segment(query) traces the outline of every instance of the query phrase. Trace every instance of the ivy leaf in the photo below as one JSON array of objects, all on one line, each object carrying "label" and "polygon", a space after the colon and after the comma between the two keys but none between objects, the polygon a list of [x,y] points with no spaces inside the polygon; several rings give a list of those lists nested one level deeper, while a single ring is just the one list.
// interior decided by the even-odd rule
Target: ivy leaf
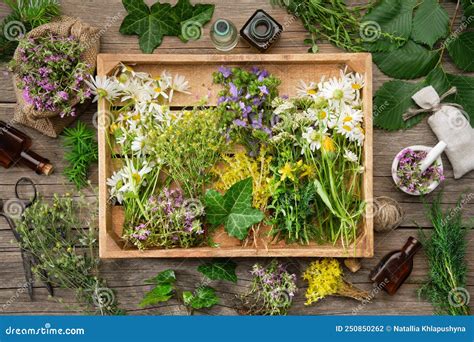
[{"label": "ivy leaf", "polygon": [[409,128],[420,122],[423,116],[423,115],[416,116],[406,121],[404,121],[402,116],[407,112],[409,108],[416,105],[411,97],[424,86],[420,83],[411,83],[398,80],[394,80],[385,83],[376,93],[374,99],[374,123],[377,127],[391,131],[396,130]]},{"label": "ivy leaf", "polygon": [[[409,39],[412,31],[412,24],[413,10],[417,3],[417,0],[382,0],[379,4],[370,10],[362,19],[362,27],[372,27],[373,31],[377,36],[372,38],[377,38],[372,42],[370,41],[365,44],[367,51],[374,52],[391,51],[397,49]],[[367,41],[371,38],[361,37]]]},{"label": "ivy leaf", "polygon": [[416,11],[413,21],[413,31],[411,37],[416,42],[428,45],[431,49],[438,40],[447,36],[449,32],[449,16],[446,11],[438,2],[438,0],[424,0]]},{"label": "ivy leaf", "polygon": [[120,28],[120,33],[127,35],[133,35],[135,34],[139,36],[139,44],[142,51],[146,53],[152,53],[162,42],[163,36],[168,35],[179,35],[179,28],[172,14],[172,6],[167,3],[162,4],[158,2],[151,6],[151,8],[146,5],[143,0],[123,0],[123,5],[129,14],[125,18]]},{"label": "ivy leaf", "polygon": [[161,302],[165,302],[172,298],[174,291],[174,287],[168,284],[166,285],[161,285],[157,286],[147,293],[146,293],[144,297],[140,303],[139,306],[143,308],[149,306],[155,305]]},{"label": "ivy leaf", "polygon": [[474,123],[474,77],[470,77],[466,76],[449,74],[444,72],[441,68],[437,68],[428,75],[425,81],[425,85],[432,85],[438,92],[441,95],[452,87],[456,87],[457,92],[444,100],[444,102],[453,102],[462,106],[464,110],[469,116],[471,125]]},{"label": "ivy leaf", "polygon": [[427,75],[438,63],[440,56],[439,52],[435,51],[431,51],[416,43],[411,40],[409,40],[404,46],[396,50],[389,52],[382,52],[374,53],[373,56],[374,61],[383,73],[391,77],[401,79],[413,79]]},{"label": "ivy leaf", "polygon": [[152,290],[145,294],[143,299],[138,306],[145,307],[154,305],[158,303],[167,301],[173,297],[174,291],[174,285],[176,281],[176,277],[174,271],[169,269],[159,273],[156,277],[145,280],[145,284],[151,284],[156,285]]},{"label": "ivy leaf", "polygon": [[166,270],[161,272],[156,276],[145,281],[146,284],[162,285],[165,284],[173,284],[176,282],[176,278],[175,273],[173,270],[169,269]]},{"label": "ivy leaf", "polygon": [[236,183],[228,190],[224,196],[214,190],[208,190],[205,196],[206,214],[207,219],[210,224],[215,225],[225,224],[225,230],[231,235],[241,240],[246,239],[250,227],[264,219],[264,214],[259,210],[252,208],[252,177],[248,178]]},{"label": "ivy leaf", "polygon": [[237,278],[235,271],[237,265],[233,261],[229,260],[223,261],[217,260],[210,263],[203,264],[198,267],[198,271],[211,280],[223,280],[230,281],[236,284]]},{"label": "ivy leaf", "polygon": [[460,69],[470,72],[474,71],[474,34],[473,30],[468,32],[463,32],[448,44],[447,47],[448,51],[454,62]]},{"label": "ivy leaf", "polygon": [[207,4],[199,4],[192,6],[189,0],[179,0],[173,10],[172,14],[176,22],[180,23],[180,32],[179,36],[182,41],[186,42],[191,38],[195,39],[200,37],[194,35],[193,30],[201,35],[202,26],[211,20],[214,12],[215,5]]},{"label": "ivy leaf", "polygon": [[183,291],[183,301],[185,305],[194,309],[210,308],[214,305],[219,303],[219,299],[215,293],[215,291],[212,287],[206,286],[201,286],[196,289],[194,293],[187,291]]}]

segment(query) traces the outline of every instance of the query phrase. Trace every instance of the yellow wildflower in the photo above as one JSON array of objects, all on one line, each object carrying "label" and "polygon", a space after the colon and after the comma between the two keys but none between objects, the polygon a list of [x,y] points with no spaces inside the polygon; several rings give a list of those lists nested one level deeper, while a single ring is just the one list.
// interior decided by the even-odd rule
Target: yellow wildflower
[{"label": "yellow wildflower", "polygon": [[289,179],[293,181],[295,181],[295,176],[293,172],[295,171],[295,167],[294,169],[291,164],[287,162],[284,166],[284,167],[279,170],[279,172],[281,175],[281,181],[283,181],[288,178]]},{"label": "yellow wildflower", "polygon": [[334,140],[330,137],[329,136],[325,136],[323,139],[322,146],[323,150],[327,152],[335,152],[336,148]]},{"label": "yellow wildflower", "polygon": [[308,281],[308,288],[305,295],[307,300],[305,305],[309,305],[329,295],[336,294],[343,284],[343,273],[340,264],[336,259],[328,258],[312,262],[305,271],[303,275],[303,279]]},{"label": "yellow wildflower", "polygon": [[315,171],[316,171],[313,166],[305,164],[304,166],[303,164],[302,171],[303,171],[300,176],[300,179],[305,177],[312,178],[315,176]]}]

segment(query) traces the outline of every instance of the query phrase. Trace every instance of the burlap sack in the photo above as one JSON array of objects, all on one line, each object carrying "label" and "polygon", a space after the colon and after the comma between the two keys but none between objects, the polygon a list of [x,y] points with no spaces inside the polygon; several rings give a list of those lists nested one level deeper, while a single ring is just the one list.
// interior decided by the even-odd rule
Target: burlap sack
[{"label": "burlap sack", "polygon": [[[73,36],[78,40],[85,49],[82,55],[82,60],[91,66],[90,73],[94,72],[96,64],[96,60],[100,45],[99,29],[82,22],[78,19],[62,16],[54,21],[36,28],[29,32],[26,36],[28,38],[35,38],[52,34],[64,37]],[[80,113],[80,108],[78,108],[76,117],[69,117],[60,118],[59,111],[53,112],[44,112],[36,111],[33,106],[25,102],[22,95],[22,91],[16,87],[19,80],[17,75],[14,75],[14,85],[17,101],[14,116],[14,121],[26,126],[31,127],[50,137],[56,138],[62,131],[66,127],[73,122]],[[73,106],[78,105],[79,99],[71,99],[70,103]],[[19,57],[18,49],[12,58],[18,61]]]}]

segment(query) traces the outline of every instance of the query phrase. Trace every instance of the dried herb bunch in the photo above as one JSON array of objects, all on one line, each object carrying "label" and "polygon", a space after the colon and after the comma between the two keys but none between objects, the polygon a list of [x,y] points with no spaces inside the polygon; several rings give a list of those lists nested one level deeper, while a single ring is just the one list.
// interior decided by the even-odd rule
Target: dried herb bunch
[{"label": "dried herb bunch", "polygon": [[463,224],[462,216],[463,212],[462,208],[466,200],[459,199],[456,207],[444,212],[441,207],[442,194],[440,193],[434,200],[429,210],[428,215],[433,225],[433,233],[428,237],[424,231],[420,230],[421,239],[428,259],[429,269],[428,281],[419,289],[419,294],[430,301],[435,308],[438,314],[447,315],[470,315],[469,300],[469,294],[466,288],[467,267],[466,258],[466,248],[467,246],[466,235],[468,231]]},{"label": "dried herb bunch", "polygon": [[97,231],[96,226],[97,212],[96,205],[82,196],[77,199],[67,195],[63,196],[55,195],[51,204],[40,198],[25,210],[22,221],[17,222],[22,239],[21,247],[36,257],[38,262],[32,269],[33,273],[39,278],[62,288],[74,290],[79,301],[86,306],[86,312],[90,314],[111,315],[123,313],[118,307],[114,292],[106,286],[105,281],[98,275],[99,259],[97,253]]}]

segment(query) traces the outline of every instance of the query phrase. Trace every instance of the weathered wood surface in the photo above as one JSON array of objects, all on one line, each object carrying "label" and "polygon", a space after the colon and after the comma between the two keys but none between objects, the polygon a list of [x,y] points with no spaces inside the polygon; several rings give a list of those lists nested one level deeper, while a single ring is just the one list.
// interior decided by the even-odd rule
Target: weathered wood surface
[{"label": "weathered wood surface", "polygon": [[[437,140],[425,122],[405,132],[388,133],[378,130],[374,131],[374,196],[389,196],[399,201],[406,214],[401,227],[391,232],[375,235],[375,257],[362,260],[362,269],[354,275],[346,271],[348,280],[369,291],[372,287],[368,280],[368,273],[384,254],[402,245],[408,237],[417,235],[417,224],[429,230],[431,226],[425,216],[425,209],[419,198],[406,195],[396,190],[390,177],[391,160],[398,151],[404,147],[415,144],[433,145]],[[202,278],[195,269],[201,260],[172,259],[158,260],[136,260],[105,260],[101,267],[102,274],[117,292],[121,306],[132,314],[185,314],[185,310],[175,301],[150,309],[139,309],[137,304],[149,287],[142,282],[165,268],[176,268],[180,287],[192,289]],[[30,302],[27,293],[20,289],[25,283],[19,249],[11,242],[13,236],[4,222],[0,220],[0,314],[82,314],[71,291],[56,289],[57,297],[63,298],[66,305],[49,299],[45,288],[39,283],[35,285],[35,300]],[[421,251],[415,258],[414,272],[396,295],[391,297],[383,293],[377,293],[371,302],[363,306],[352,300],[331,297],[311,306],[304,306],[305,282],[298,280],[301,288],[290,313],[297,315],[367,314],[384,315],[395,314],[424,315],[433,313],[431,305],[417,296],[416,290],[426,278],[428,269],[425,257]],[[136,37],[120,36],[118,29],[125,13],[120,0],[91,0],[87,1],[68,0],[61,1],[64,14],[78,17],[105,30],[101,40],[101,51],[109,53],[140,53]],[[68,183],[61,174],[64,167],[63,152],[59,141],[47,138],[27,128],[20,128],[33,137],[37,152],[54,161],[56,173],[49,177],[38,176],[23,167],[10,170],[0,169],[0,198],[7,199],[12,196],[13,186],[19,177],[28,176],[34,180],[43,196],[50,197],[55,193],[74,192],[74,186]],[[239,28],[258,7],[263,8],[282,23],[289,22],[288,28],[272,51],[274,53],[304,53],[307,49],[302,42],[306,34],[300,22],[294,21],[283,10],[271,8],[267,1],[243,0],[236,1],[218,0],[216,4],[215,18],[224,17],[232,19]],[[214,315],[234,315],[234,295],[244,292],[249,283],[249,269],[254,261],[266,262],[266,259],[236,259],[239,282],[235,285],[222,282],[213,284],[222,299],[220,305],[202,313]],[[452,178],[452,171],[448,161],[444,159],[448,178],[444,185],[444,205],[453,206],[460,194],[474,192],[474,171],[457,181]],[[176,38],[166,37],[163,44],[155,53],[217,53],[206,34],[201,40],[184,44]],[[7,121],[11,119],[15,100],[10,75],[4,65],[0,67],[0,120]],[[467,280],[469,293],[474,292],[474,233],[469,234],[468,258],[469,271]],[[281,259],[295,270],[303,270],[310,258],[288,259]],[[389,79],[374,67],[374,91]],[[474,202],[465,204],[466,218],[474,217]],[[250,49],[241,41],[234,53],[251,53]],[[80,120],[91,123],[94,110],[90,109]],[[323,52],[338,52],[337,48],[324,44],[320,46]],[[451,15],[454,11],[455,2],[442,1]],[[91,182],[97,186],[97,168],[93,168]],[[0,18],[8,13],[4,4],[0,4]],[[453,65],[447,63],[447,71],[457,72]],[[92,192],[86,194],[92,197]]]}]

